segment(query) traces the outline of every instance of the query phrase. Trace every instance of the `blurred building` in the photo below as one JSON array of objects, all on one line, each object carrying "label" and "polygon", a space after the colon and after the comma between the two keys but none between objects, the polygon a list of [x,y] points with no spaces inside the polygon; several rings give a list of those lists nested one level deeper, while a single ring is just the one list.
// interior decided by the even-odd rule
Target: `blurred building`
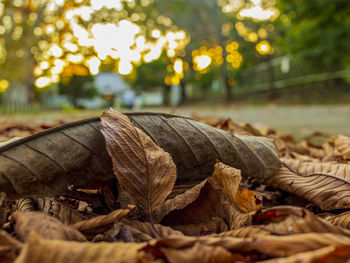
[{"label": "blurred building", "polygon": [[[128,94],[134,93],[131,88],[131,87],[127,82],[123,80],[122,76],[118,74],[109,72],[104,72],[97,74],[94,78],[94,84],[97,89],[100,96],[96,97],[92,99],[80,99],[79,102],[82,105],[87,108],[100,108],[100,107],[116,105],[121,106],[126,106],[130,103]],[[157,106],[163,104],[163,97],[161,91],[146,92],[142,92],[134,98],[134,102],[135,106]]]},{"label": "blurred building", "polygon": [[117,96],[130,89],[130,85],[123,80],[121,76],[121,75],[109,72],[104,72],[97,74],[94,79],[95,85],[101,95],[107,95],[111,94]]}]

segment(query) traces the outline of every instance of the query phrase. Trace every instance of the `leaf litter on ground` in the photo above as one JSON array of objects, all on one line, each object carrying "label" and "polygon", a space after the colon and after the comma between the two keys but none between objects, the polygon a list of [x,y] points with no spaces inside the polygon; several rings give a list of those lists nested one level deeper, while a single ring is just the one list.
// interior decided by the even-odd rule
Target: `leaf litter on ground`
[{"label": "leaf litter on ground", "polygon": [[[255,127],[249,124],[237,124],[233,120],[193,115],[194,120],[168,115],[126,115],[111,109],[104,112],[100,120],[80,122],[65,130],[54,130],[35,137],[0,146],[5,166],[1,171],[0,189],[4,192],[0,194],[0,262],[98,262],[330,262],[346,262],[350,257],[350,166],[349,162],[350,138],[344,135],[329,135],[317,131],[298,143],[291,134],[282,134],[267,126]],[[63,159],[59,156],[65,148],[45,142],[49,135],[55,141],[57,131],[64,132],[69,139],[81,143],[73,149],[80,152],[82,157]],[[22,146],[47,156],[43,168],[50,169],[54,160],[61,166],[60,170],[47,171],[46,176],[24,156]],[[46,127],[20,127],[26,136]],[[95,164],[89,165],[88,178],[84,178],[80,170],[87,164],[87,160],[92,160]],[[1,130],[1,138],[11,138],[10,129]],[[313,141],[315,137],[327,138],[321,146]],[[29,181],[26,176],[34,176],[37,171],[40,178]],[[29,174],[21,173],[24,167],[32,170]],[[31,186],[25,187],[25,182],[31,182]],[[74,158],[79,158],[74,168]],[[101,133],[95,128],[100,125]],[[25,181],[16,183],[17,178]]]}]

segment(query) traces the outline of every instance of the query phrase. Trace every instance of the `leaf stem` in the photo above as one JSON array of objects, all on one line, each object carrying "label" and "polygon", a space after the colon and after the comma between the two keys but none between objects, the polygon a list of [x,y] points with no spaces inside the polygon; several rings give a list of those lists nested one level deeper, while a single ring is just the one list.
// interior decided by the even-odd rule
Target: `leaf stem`
[{"label": "leaf stem", "polygon": [[163,237],[163,236],[155,227],[153,219],[152,213],[149,213],[149,219],[153,229],[154,229],[157,234],[161,237]]}]

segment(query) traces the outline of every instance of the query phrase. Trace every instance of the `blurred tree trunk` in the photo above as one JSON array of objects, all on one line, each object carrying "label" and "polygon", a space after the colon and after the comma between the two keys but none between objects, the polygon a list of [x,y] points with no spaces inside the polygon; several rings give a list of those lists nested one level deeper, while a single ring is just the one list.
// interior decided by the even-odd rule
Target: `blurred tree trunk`
[{"label": "blurred tree trunk", "polygon": [[229,82],[229,77],[225,73],[224,80],[225,93],[226,97],[225,98],[226,102],[231,102],[233,98],[232,93],[232,87]]},{"label": "blurred tree trunk", "polygon": [[187,85],[186,81],[183,80],[183,78],[180,82],[181,95],[180,100],[180,105],[185,103],[187,100],[186,84]]},{"label": "blurred tree trunk", "polygon": [[273,63],[271,57],[267,62],[267,67],[268,67],[267,71],[268,75],[268,81],[269,97],[271,100],[276,99],[277,93],[276,95],[275,84],[275,79],[274,68]]},{"label": "blurred tree trunk", "polygon": [[163,104],[167,106],[170,105],[170,94],[171,86],[169,85],[164,85],[163,88]]}]

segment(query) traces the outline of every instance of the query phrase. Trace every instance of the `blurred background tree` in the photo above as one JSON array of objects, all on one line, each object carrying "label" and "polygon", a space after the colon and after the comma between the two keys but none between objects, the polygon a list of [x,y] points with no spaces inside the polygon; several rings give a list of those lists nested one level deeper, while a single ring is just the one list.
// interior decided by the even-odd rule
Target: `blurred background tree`
[{"label": "blurred background tree", "polygon": [[279,0],[276,6],[280,11],[281,14],[275,23],[279,26],[279,35],[276,36],[276,45],[279,45],[281,49],[284,53],[292,54],[295,58],[309,64],[315,69],[323,71],[333,71],[341,69],[345,67],[350,67],[350,56],[346,55],[350,53],[350,35],[349,31],[350,23],[350,3],[346,0],[338,0],[334,1],[330,0],[303,0],[293,1]]},{"label": "blurred background tree", "polygon": [[88,68],[77,64],[71,64],[65,68],[61,75],[61,80],[59,83],[59,94],[63,94],[67,96],[67,97],[76,108],[78,105],[78,99],[83,98],[88,98],[86,99],[92,98],[98,94],[96,87],[94,86],[93,77],[88,74]]},{"label": "blurred background tree", "polygon": [[79,6],[77,3],[69,1],[49,1],[21,0],[9,1],[7,0],[0,3],[1,15],[1,19],[0,32],[1,36],[0,45],[0,77],[6,85],[1,85],[4,90],[11,86],[17,87],[17,92],[22,91],[26,93],[28,101],[32,103],[34,92],[33,92],[36,76],[41,76],[47,71],[51,71],[51,76],[37,79],[37,86],[40,87],[47,83],[57,81],[57,73],[63,66],[60,60],[54,60],[55,67],[50,67],[48,60],[57,58],[62,56],[64,50],[60,47],[65,38],[69,37],[69,28],[65,14],[71,8]]},{"label": "blurred background tree", "polygon": [[347,28],[350,23],[348,16],[350,6],[347,0],[332,1],[328,0],[312,1],[299,0],[294,2],[283,0],[272,1],[264,0],[166,0],[76,0],[72,1],[58,0],[15,0],[0,2],[0,92],[14,97],[25,92],[27,103],[33,103],[33,88],[44,91],[55,86],[65,87],[64,93],[69,97],[70,89],[78,89],[70,93],[83,97],[90,92],[68,84],[66,73],[78,65],[86,70],[72,71],[69,80],[87,79],[103,71],[118,74],[136,90],[140,92],[146,92],[158,87],[164,94],[164,102],[169,101],[169,93],[173,87],[180,87],[180,104],[190,99],[220,96],[232,103],[235,94],[268,90],[272,95],[280,88],[290,88],[317,82],[321,85],[330,81],[342,81],[349,78],[350,58],[350,34]]}]

